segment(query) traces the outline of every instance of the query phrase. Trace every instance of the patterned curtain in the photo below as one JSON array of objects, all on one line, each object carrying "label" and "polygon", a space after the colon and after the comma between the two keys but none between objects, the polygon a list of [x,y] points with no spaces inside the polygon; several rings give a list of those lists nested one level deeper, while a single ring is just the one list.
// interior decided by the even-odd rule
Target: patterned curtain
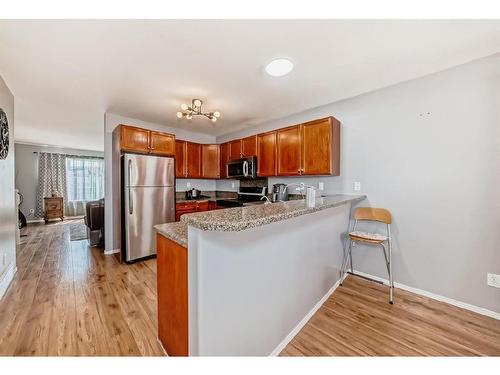
[{"label": "patterned curtain", "polygon": [[53,194],[57,196],[66,198],[66,155],[54,153],[49,153],[39,152],[38,176],[39,180],[37,195],[36,217],[43,217],[43,197],[51,197]]},{"label": "patterned curtain", "polygon": [[66,159],[67,187],[67,198],[65,201],[66,213],[69,216],[85,215],[85,207],[87,202],[97,200],[104,197],[104,162],[103,158],[70,156],[68,155]]}]

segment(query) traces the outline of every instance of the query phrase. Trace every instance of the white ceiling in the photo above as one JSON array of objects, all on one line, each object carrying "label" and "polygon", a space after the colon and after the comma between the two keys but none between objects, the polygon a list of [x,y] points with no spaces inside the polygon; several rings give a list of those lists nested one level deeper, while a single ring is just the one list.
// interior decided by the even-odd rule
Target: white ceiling
[{"label": "white ceiling", "polygon": [[[413,21],[333,20],[141,21],[0,21],[0,73],[16,96],[16,140],[21,141],[99,150],[103,148],[103,114],[107,111],[129,117],[215,135],[220,135],[325,104],[354,96],[500,52],[500,21],[491,20],[447,21],[417,20]],[[203,99],[207,110],[219,110],[223,116],[215,125],[204,118],[178,120],[175,115],[181,103],[190,101],[194,97]],[[266,63],[277,57],[290,57],[296,66],[290,75],[282,78],[267,77],[263,69]]]}]

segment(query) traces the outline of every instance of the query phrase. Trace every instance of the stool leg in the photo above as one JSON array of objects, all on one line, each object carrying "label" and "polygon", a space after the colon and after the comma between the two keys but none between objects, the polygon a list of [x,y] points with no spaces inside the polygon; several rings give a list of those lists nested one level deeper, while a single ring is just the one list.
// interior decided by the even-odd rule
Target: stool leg
[{"label": "stool leg", "polygon": [[341,270],[340,286],[342,286],[344,278],[346,272],[347,266],[348,260],[349,262],[350,252],[351,248],[350,247],[351,242],[349,239],[349,246],[346,250],[346,252],[344,255],[344,257]]},{"label": "stool leg", "polygon": [[389,279],[390,285],[390,304],[393,304],[393,293],[394,285],[393,281],[392,262],[392,252],[391,239],[389,236],[388,243],[388,247],[389,257],[388,255],[389,261],[389,275],[390,281]]},{"label": "stool leg", "polygon": [[349,253],[350,269],[351,273],[353,273],[353,269],[352,252],[352,246],[353,242],[351,239],[349,249]]}]

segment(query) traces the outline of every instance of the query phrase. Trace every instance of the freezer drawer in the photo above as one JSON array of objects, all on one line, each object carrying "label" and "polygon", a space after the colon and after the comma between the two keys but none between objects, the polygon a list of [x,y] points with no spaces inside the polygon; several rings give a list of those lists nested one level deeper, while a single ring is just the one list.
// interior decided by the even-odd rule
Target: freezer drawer
[{"label": "freezer drawer", "polygon": [[125,154],[123,167],[124,173],[124,186],[174,186],[175,182],[175,170],[174,159],[169,157],[163,157],[147,155]]},{"label": "freezer drawer", "polygon": [[126,187],[124,196],[125,204],[124,217],[125,215],[125,259],[127,262],[156,254],[155,235],[154,225],[175,221],[175,191],[173,187]]}]

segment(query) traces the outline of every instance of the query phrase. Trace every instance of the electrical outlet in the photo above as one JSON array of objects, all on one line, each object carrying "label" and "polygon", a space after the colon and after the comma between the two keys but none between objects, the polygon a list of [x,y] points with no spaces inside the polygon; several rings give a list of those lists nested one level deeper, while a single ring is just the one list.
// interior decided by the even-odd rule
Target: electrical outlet
[{"label": "electrical outlet", "polygon": [[34,208],[31,208],[29,211],[30,214],[33,215],[35,211]]},{"label": "electrical outlet", "polygon": [[186,185],[188,189],[189,188],[191,187],[191,183],[189,182],[188,181]]},{"label": "electrical outlet", "polygon": [[489,273],[487,275],[487,285],[490,286],[498,288],[500,288],[500,275]]},{"label": "electrical outlet", "polygon": [[354,182],[354,191],[360,191],[361,189],[361,182],[357,181],[358,182]]},{"label": "electrical outlet", "polygon": [[232,188],[235,188],[235,182],[232,182],[231,184]]},{"label": "electrical outlet", "polygon": [[319,182],[318,185],[318,190],[323,191],[324,189],[324,184],[323,182]]}]

